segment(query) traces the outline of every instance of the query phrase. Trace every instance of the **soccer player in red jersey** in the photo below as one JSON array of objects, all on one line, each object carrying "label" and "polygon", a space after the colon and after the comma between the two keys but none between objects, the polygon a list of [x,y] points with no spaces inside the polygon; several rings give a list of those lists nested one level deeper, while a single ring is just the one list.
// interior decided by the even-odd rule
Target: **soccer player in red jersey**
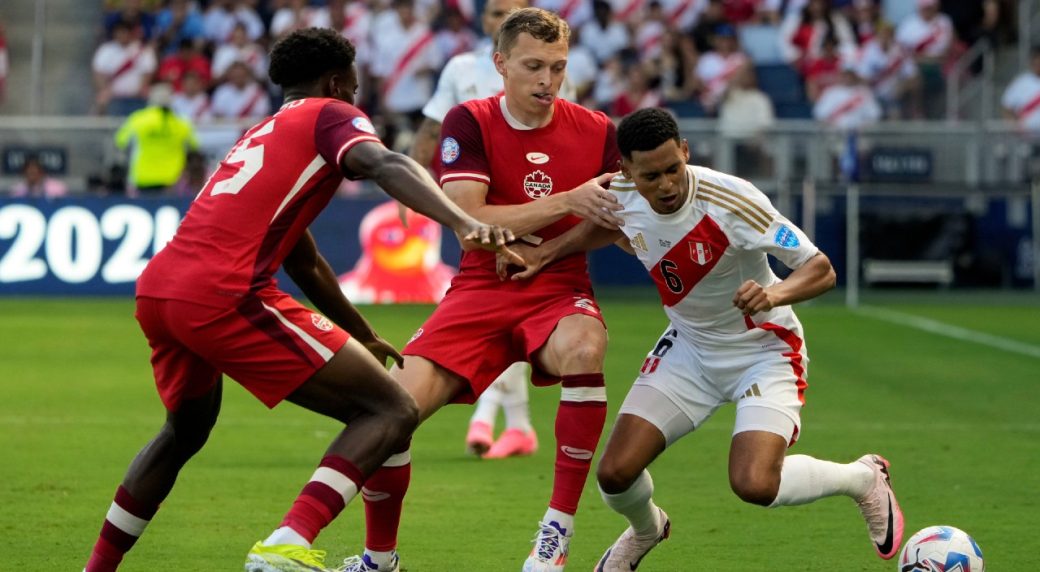
[{"label": "soccer player in red jersey", "polygon": [[[556,420],[555,475],[552,497],[524,571],[563,571],[578,503],[605,420],[606,396],[602,367],[608,335],[591,289],[584,253],[558,261],[531,282],[503,282],[496,276],[494,253],[466,251],[448,294],[402,352],[406,355],[404,367],[390,372],[417,401],[422,420],[449,402],[472,403],[505,368],[518,360],[532,363],[535,385],[563,384]],[[440,152],[443,169],[440,180],[445,192],[469,214],[507,226],[531,243],[552,239],[586,218],[615,230],[617,201],[602,187],[620,161],[612,124],[606,116],[557,98],[567,64],[569,28],[557,15],[541,9],[527,8],[514,11],[501,26],[494,62],[504,81],[504,95],[469,101],[453,108],[444,119]],[[367,532],[365,553],[346,569],[351,572],[374,570],[395,572],[399,567],[396,546],[402,499],[409,483],[410,466],[403,462],[388,462],[365,483]]]},{"label": "soccer player in red jersey", "polygon": [[[114,571],[170,493],[181,467],[204,445],[220,410],[222,373],[232,377],[270,408],[285,400],[348,424],[337,436],[277,530],[248,553],[246,571],[324,570],[323,552],[310,550],[315,536],[355,497],[366,478],[406,443],[418,422],[417,404],[383,369],[386,358],[402,359],[342,295],[334,273],[318,252],[307,227],[332,197],[343,178],[371,178],[396,199],[446,225],[463,237],[464,246],[495,249],[513,238],[507,230],[479,223],[448,200],[423,168],[405,156],[388,151],[380,142],[367,117],[352,104],[357,85],[353,46],[332,30],[311,29],[295,32],[276,45],[271,53],[270,78],[284,89],[286,102],[280,111],[247,131],[224,159],[196,199],[171,242],[148,265],[137,284],[137,318],[149,342],[157,387],[167,411],[166,424],[131,464],[109,510],[86,572]],[[281,266],[324,315],[311,311],[278,289],[273,274]]]}]

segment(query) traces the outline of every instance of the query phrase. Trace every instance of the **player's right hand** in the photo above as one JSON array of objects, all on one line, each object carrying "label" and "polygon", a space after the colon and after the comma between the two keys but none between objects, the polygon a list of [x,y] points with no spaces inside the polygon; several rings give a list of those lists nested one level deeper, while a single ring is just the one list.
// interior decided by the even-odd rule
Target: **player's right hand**
[{"label": "player's right hand", "polygon": [[604,189],[603,185],[607,184],[618,174],[615,172],[603,174],[586,182],[572,190],[561,195],[567,202],[567,208],[570,213],[610,230],[618,230],[625,222],[614,213],[623,209],[614,195]]},{"label": "player's right hand", "polygon": [[477,224],[464,233],[459,233],[463,242],[463,249],[466,250],[466,242],[482,249],[495,252],[500,257],[504,257],[513,264],[525,266],[524,259],[511,249],[508,245],[517,239],[511,230],[497,225]]}]

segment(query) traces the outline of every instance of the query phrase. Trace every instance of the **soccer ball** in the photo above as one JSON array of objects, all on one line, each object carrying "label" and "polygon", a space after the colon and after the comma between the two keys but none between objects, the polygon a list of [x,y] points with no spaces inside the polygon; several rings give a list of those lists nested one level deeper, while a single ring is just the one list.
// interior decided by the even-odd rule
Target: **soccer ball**
[{"label": "soccer ball", "polygon": [[932,526],[923,529],[913,535],[905,544],[898,560],[898,572],[984,572],[985,568],[982,552],[976,542],[966,532],[951,526]]}]

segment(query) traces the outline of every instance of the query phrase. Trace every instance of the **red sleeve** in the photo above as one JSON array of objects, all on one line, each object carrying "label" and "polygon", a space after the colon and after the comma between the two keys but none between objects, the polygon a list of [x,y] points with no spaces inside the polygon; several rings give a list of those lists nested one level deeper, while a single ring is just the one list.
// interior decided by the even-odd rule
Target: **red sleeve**
[{"label": "red sleeve", "polygon": [[440,178],[441,185],[447,182],[457,180],[470,180],[490,184],[490,165],[485,152],[481,127],[472,112],[463,105],[457,105],[448,112],[442,125],[440,156],[442,167]]},{"label": "red sleeve", "polygon": [[[331,165],[341,166],[344,155],[355,145],[365,141],[381,143],[370,120],[361,110],[344,102],[329,102],[319,111],[315,126],[315,145],[319,154]],[[347,177],[353,179],[358,178],[344,172]]]},{"label": "red sleeve", "polygon": [[617,144],[616,129],[615,125],[607,118],[606,129],[606,139],[603,152],[602,163],[600,173],[614,172],[619,170],[619,164],[621,160],[620,152]]}]

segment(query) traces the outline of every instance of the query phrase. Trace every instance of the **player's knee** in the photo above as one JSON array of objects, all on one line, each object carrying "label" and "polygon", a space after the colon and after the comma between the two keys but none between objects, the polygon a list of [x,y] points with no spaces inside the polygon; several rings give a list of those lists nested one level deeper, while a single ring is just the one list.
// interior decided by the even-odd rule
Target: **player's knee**
[{"label": "player's knee", "polygon": [[602,367],[605,351],[605,344],[599,342],[599,340],[575,340],[567,347],[563,356],[564,363],[569,365],[568,369],[572,371],[589,372],[599,371]]},{"label": "player's knee", "polygon": [[176,427],[167,423],[160,433],[160,437],[179,458],[189,458],[203,448],[208,438],[213,425],[206,425],[187,427]]},{"label": "player's knee", "polygon": [[614,461],[606,457],[602,457],[597,467],[596,475],[599,486],[602,491],[608,494],[619,494],[629,489],[642,471],[642,469],[636,470]]},{"label": "player's knee", "polygon": [[769,506],[775,500],[779,490],[780,479],[778,474],[763,471],[755,472],[747,469],[746,471],[736,471],[730,475],[730,484],[733,491],[740,499],[748,503],[763,506]]},{"label": "player's knee", "polygon": [[415,400],[406,394],[402,400],[381,414],[384,419],[384,427],[387,435],[397,444],[403,444],[407,442],[419,424],[419,411]]}]

